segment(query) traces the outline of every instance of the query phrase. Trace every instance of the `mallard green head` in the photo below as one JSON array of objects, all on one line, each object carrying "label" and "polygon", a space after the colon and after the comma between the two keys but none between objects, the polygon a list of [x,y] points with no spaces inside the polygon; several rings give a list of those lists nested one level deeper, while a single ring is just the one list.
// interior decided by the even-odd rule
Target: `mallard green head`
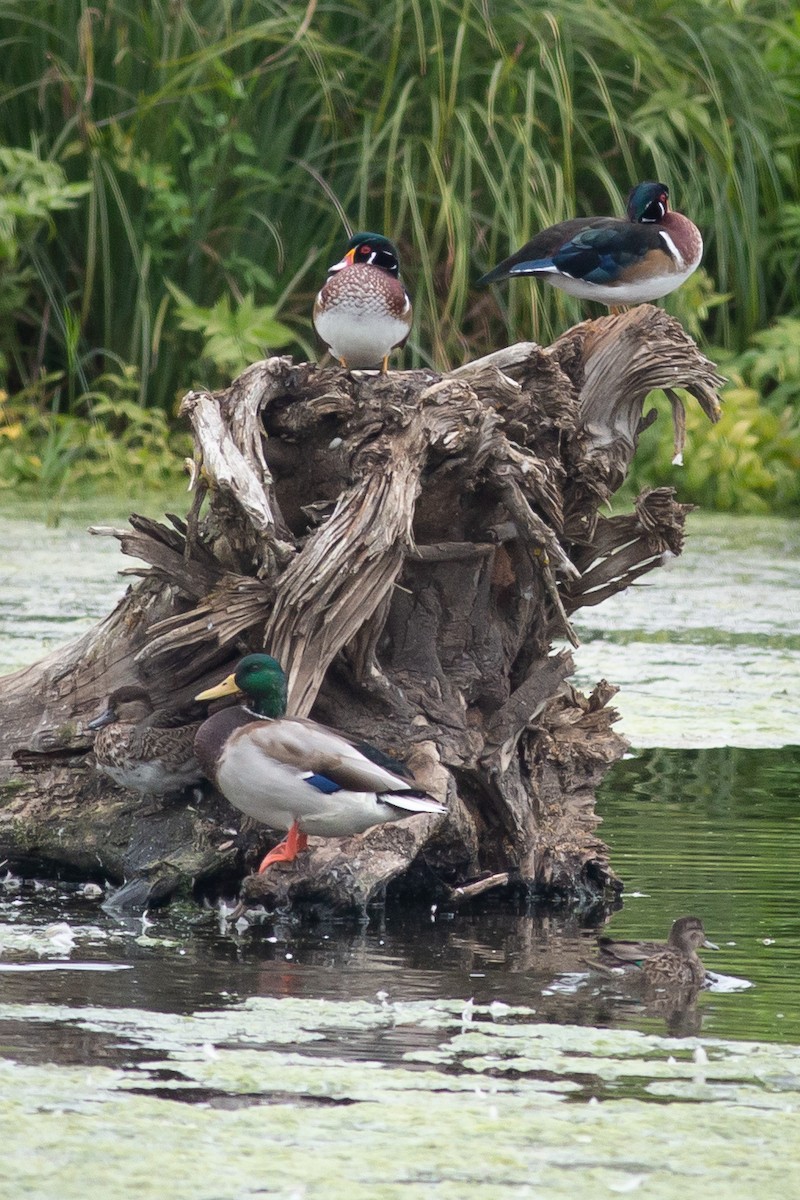
[{"label": "mallard green head", "polygon": [[627,216],[630,221],[636,223],[661,223],[669,210],[668,202],[669,192],[668,186],[660,182],[648,182],[640,183],[634,187],[628,195],[626,207]]},{"label": "mallard green head", "polygon": [[396,277],[399,277],[399,259],[397,249],[391,241],[382,235],[366,232],[356,233],[350,240],[343,259],[329,268],[329,275],[352,265],[358,264],[374,266]]},{"label": "mallard green head", "polygon": [[270,718],[279,718],[285,714],[287,701],[287,686],[285,674],[277,660],[267,654],[258,653],[245,656],[239,663],[235,671],[219,684],[196,695],[195,700],[209,700],[243,692],[248,698],[250,708],[259,715]]}]

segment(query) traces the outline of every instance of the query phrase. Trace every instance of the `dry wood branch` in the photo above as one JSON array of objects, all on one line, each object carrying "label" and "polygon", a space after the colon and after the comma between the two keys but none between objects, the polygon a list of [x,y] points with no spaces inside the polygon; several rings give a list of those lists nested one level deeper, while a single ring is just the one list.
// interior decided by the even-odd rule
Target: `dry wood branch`
[{"label": "dry wood branch", "polygon": [[510,877],[507,871],[490,875],[484,878],[465,885],[450,889],[447,898],[448,905],[457,906],[491,890],[508,885]]},{"label": "dry wood branch", "polygon": [[[645,396],[654,386],[669,389],[679,449],[683,439],[681,387],[716,420],[718,375],[676,323],[659,310],[645,305],[625,315],[584,322],[547,349],[523,342],[440,377],[427,370],[376,375],[297,363],[280,356],[254,365],[223,393],[191,392],[183,403],[195,438],[195,494],[186,521],[171,516],[169,526],[133,516],[130,530],[96,530],[116,538],[144,575],[102,625],[82,640],[0,684],[0,760],[12,792],[0,795],[0,855],[134,878],[131,895],[150,895],[231,870],[231,854],[250,864],[274,835],[246,827],[232,851],[229,827],[240,819],[220,798],[208,797],[208,808],[143,812],[138,797],[101,786],[93,770],[85,722],[115,685],[143,681],[158,703],[185,712],[193,695],[246,652],[266,648],[288,668],[291,710],[329,722],[407,762],[420,785],[449,803],[445,820],[410,819],[343,842],[322,842],[290,867],[247,882],[247,894],[278,903],[362,908],[391,884],[428,896],[476,894],[466,879],[514,874],[529,888],[595,903],[617,885],[595,828],[593,788],[625,744],[612,730],[611,687],[600,685],[588,701],[569,687],[570,655],[553,655],[550,639],[565,632],[576,643],[567,615],[612,594],[681,549],[686,511],[666,488],[644,494],[632,516],[604,518],[597,509],[624,477],[641,428]],[[159,838],[174,838],[182,847],[177,859]]]},{"label": "dry wood branch", "polygon": [[[615,491],[624,480],[641,432],[644,403],[649,393],[658,388],[681,388],[696,398],[711,421],[718,421],[721,411],[716,389],[725,381],[678,324],[663,311],[646,304],[616,315],[580,324],[559,338],[549,351],[580,386],[580,414],[575,433],[572,479],[565,502],[566,513],[586,518],[586,490],[591,490],[603,500]],[[567,520],[568,531],[578,540],[592,541],[592,521]],[[676,425],[676,439],[681,435]]]}]

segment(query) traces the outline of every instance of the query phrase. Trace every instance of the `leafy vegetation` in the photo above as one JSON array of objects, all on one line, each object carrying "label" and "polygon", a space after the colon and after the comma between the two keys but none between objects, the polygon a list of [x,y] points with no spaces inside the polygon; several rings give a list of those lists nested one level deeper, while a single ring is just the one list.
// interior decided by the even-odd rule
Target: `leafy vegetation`
[{"label": "leafy vegetation", "polygon": [[183,456],[191,453],[190,436],[173,432],[163,410],[142,407],[138,402],[138,381],[130,368],[124,373],[99,376],[96,388],[77,397],[69,413],[61,411],[61,379],[56,375],[42,376],[37,387],[24,389],[11,399],[0,392],[0,497],[5,489],[35,494],[51,502],[49,515],[57,520],[60,502],[69,494],[89,495],[115,489],[129,496],[165,489],[176,490]]},{"label": "leafy vegetation", "polygon": [[37,411],[108,423],[84,398],[115,377],[141,408],[173,415],[176,398],[193,385],[220,386],[249,359],[282,348],[306,356],[312,348],[311,300],[351,227],[380,229],[398,242],[417,315],[405,364],[447,367],[519,336],[545,341],[586,312],[573,299],[523,280],[479,294],[473,279],[538,228],[576,212],[619,211],[631,182],[658,175],[670,184],[676,207],[691,214],[706,234],[705,270],[666,302],[693,332],[738,354],[764,326],[800,312],[800,211],[796,191],[800,155],[793,129],[800,95],[800,22],[789,0],[657,0],[645,8],[625,0],[555,0],[546,7],[521,0],[490,6],[478,0],[344,0],[197,2],[110,0],[100,8],[79,0],[0,0],[5,69],[0,95],[0,171],[0,382],[13,397],[37,396]]}]

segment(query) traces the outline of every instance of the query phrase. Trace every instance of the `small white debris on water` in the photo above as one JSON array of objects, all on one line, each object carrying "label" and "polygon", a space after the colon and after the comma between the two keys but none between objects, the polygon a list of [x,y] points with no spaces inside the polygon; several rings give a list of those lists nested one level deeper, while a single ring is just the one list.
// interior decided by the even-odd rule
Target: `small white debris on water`
[{"label": "small white debris on water", "polygon": [[329,444],[329,449],[333,450],[337,448],[343,444],[343,439],[340,437],[334,437]]},{"label": "small white debris on water", "polygon": [[69,954],[75,946],[75,936],[69,925],[65,921],[45,927],[45,934],[52,944],[53,948],[65,954]]},{"label": "small white debris on water", "polygon": [[696,1047],[693,1054],[694,1062],[699,1065],[704,1065],[708,1063],[709,1059],[704,1047],[701,1045]]}]

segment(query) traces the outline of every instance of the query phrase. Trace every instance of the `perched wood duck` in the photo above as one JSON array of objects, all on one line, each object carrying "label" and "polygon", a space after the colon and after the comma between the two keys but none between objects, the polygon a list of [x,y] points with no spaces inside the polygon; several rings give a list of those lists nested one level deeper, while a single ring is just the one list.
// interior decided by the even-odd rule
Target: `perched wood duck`
[{"label": "perched wood duck", "polygon": [[98,768],[119,785],[145,795],[164,796],[179,792],[202,779],[202,771],[194,753],[194,741],[200,722],[177,725],[169,714],[155,710],[148,692],[140,686],[122,686],[110,694],[103,712],[87,724],[87,728],[98,731],[93,747]]},{"label": "perched wood duck", "polygon": [[443,814],[446,808],[387,765],[390,761],[379,751],[306,718],[285,717],[287,692],[285,674],[277,661],[267,654],[251,654],[242,659],[234,672],[218,685],[200,693],[196,700],[209,700],[243,692],[247,702],[215,712],[199,727],[194,750],[205,772],[232,805],[271,828],[288,831],[286,838],[261,861],[259,874],[276,861],[292,861],[307,844],[307,834],[329,837],[354,835],[378,824],[419,813]]},{"label": "perched wood duck", "polygon": [[315,300],[313,314],[314,325],[321,339],[343,366],[352,369],[365,369],[380,366],[381,373],[386,373],[390,352],[404,345],[408,338],[412,323],[412,306],[410,298],[399,277],[399,263],[396,247],[383,236],[371,233],[358,233],[350,241],[343,259],[330,267],[327,280]]},{"label": "perched wood duck", "polygon": [[632,188],[627,201],[627,220],[608,217],[574,218],[547,228],[479,280],[478,287],[510,277],[535,276],[578,298],[596,300],[614,309],[655,300],[679,288],[699,265],[703,249],[702,237],[696,226],[685,216],[668,209],[668,187],[661,182],[643,182]]},{"label": "perched wood duck", "polygon": [[717,945],[708,940],[701,920],[693,915],[678,918],[672,925],[667,943],[615,941],[608,937],[599,937],[598,942],[601,964],[638,970],[647,983],[654,987],[677,986],[684,988],[699,988],[704,984],[706,977],[705,967],[696,952],[699,947],[719,949]]}]

